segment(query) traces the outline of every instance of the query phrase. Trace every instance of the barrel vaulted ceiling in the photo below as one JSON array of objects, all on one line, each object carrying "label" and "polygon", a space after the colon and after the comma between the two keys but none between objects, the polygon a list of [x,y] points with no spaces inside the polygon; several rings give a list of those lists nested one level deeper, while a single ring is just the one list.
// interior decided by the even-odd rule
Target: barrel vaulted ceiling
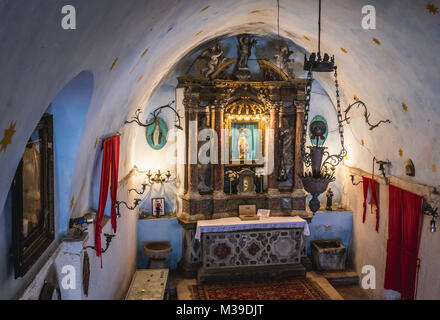
[{"label": "barrel vaulted ceiling", "polygon": [[[134,164],[133,128],[123,124],[138,108],[144,108],[169,71],[191,50],[215,37],[245,33],[264,35],[277,33],[277,2],[273,0],[256,1],[252,0],[193,0],[189,1],[151,0],[0,0],[0,182],[0,207],[4,204],[12,179],[28,138],[42,115],[56,95],[77,75],[86,69],[93,74],[94,88],[81,140],[72,188],[77,203],[73,209],[78,212],[88,208],[97,138],[118,130],[122,132],[122,159],[126,164],[125,174]],[[440,7],[439,0],[323,0],[323,18],[322,51],[334,54],[338,68],[344,108],[357,96],[367,103],[372,120],[389,119],[393,122],[370,131],[363,119],[362,109],[353,111],[351,125],[345,126],[348,155],[345,163],[370,171],[373,155],[382,160],[388,159],[392,162],[391,173],[404,176],[404,164],[410,157],[415,163],[418,182],[436,185],[440,175],[440,154],[437,142],[440,131],[440,115],[438,93],[440,86],[439,68],[440,64],[440,15],[436,8]],[[317,50],[317,0],[280,0],[280,34],[310,52]],[[63,30],[61,26],[61,8],[66,4],[75,6],[77,15],[77,30]],[[376,30],[364,30],[361,25],[362,9],[366,4],[376,7],[377,25]],[[334,101],[334,83],[331,75],[317,75],[322,86]]]}]

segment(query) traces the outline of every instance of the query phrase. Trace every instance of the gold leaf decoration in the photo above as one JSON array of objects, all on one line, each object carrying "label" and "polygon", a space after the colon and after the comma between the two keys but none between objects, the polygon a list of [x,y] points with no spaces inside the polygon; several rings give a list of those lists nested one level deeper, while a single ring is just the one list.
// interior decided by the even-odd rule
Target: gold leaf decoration
[{"label": "gold leaf decoration", "polygon": [[142,53],[141,58],[143,58],[149,50],[149,48],[148,48]]},{"label": "gold leaf decoration", "polygon": [[402,103],[402,107],[404,111],[408,111],[408,108],[406,104],[404,103]]},{"label": "gold leaf decoration", "polygon": [[201,13],[207,10],[210,6],[209,5],[200,10],[200,14]]},{"label": "gold leaf decoration", "polygon": [[119,59],[119,57],[117,57],[112,64],[110,68],[110,70],[111,72],[117,63]]},{"label": "gold leaf decoration", "polygon": [[98,138],[96,138],[94,145],[94,149],[96,149],[98,144]]},{"label": "gold leaf decoration", "polygon": [[432,172],[434,172],[434,174],[437,170],[436,166],[434,163],[432,166]]},{"label": "gold leaf decoration", "polygon": [[16,131],[15,132],[15,128],[16,122],[11,122],[11,123],[8,129],[4,130],[4,134],[3,138],[0,142],[1,147],[0,148],[0,152],[2,151],[6,152],[8,145],[12,144],[12,138]]},{"label": "gold leaf decoration", "polygon": [[73,195],[70,202],[70,210],[71,212],[74,206],[75,201],[75,197]]},{"label": "gold leaf decoration", "polygon": [[311,39],[309,37],[304,35],[304,39],[308,40],[309,42]]},{"label": "gold leaf decoration", "polygon": [[435,15],[436,14],[438,13],[438,9],[434,4],[430,3],[429,2],[426,6],[426,8],[430,13]]},{"label": "gold leaf decoration", "polygon": [[258,13],[261,11],[259,10],[255,10],[250,12],[252,14]]},{"label": "gold leaf decoration", "polygon": [[199,32],[195,34],[195,38],[196,37],[202,33],[203,31],[204,30],[200,31]]},{"label": "gold leaf decoration", "polygon": [[344,48],[341,47],[341,51],[345,53],[348,53],[348,51]]},{"label": "gold leaf decoration", "polygon": [[356,94],[355,94],[353,98],[354,98],[355,101],[359,101],[359,99]]},{"label": "gold leaf decoration", "polygon": [[362,138],[361,143],[363,147],[365,144],[364,140]]},{"label": "gold leaf decoration", "polygon": [[140,82],[143,78],[143,75],[141,75],[137,81],[139,84]]},{"label": "gold leaf decoration", "polygon": [[373,38],[373,40],[377,45],[381,45],[381,43],[377,38]]},{"label": "gold leaf decoration", "polygon": [[402,157],[403,155],[403,151],[404,150],[400,149],[399,149],[398,153],[399,151],[399,156]]}]

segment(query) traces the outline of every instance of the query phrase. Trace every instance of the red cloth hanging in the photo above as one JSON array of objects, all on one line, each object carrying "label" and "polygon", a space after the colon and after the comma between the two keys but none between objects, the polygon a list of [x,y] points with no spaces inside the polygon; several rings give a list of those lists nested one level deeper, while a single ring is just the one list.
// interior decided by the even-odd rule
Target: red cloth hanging
[{"label": "red cloth hanging", "polygon": [[376,181],[373,179],[365,177],[363,177],[363,191],[364,195],[363,210],[363,223],[365,223],[366,218],[367,198],[369,186],[371,189],[371,197],[376,207],[376,231],[380,230],[379,229],[379,221],[380,215],[378,197],[377,199]]},{"label": "red cloth hanging", "polygon": [[418,255],[420,240],[420,236],[422,212],[422,197],[401,189],[391,185],[389,187],[389,223],[386,267],[384,288],[393,290],[401,293],[402,299],[409,300],[415,299],[417,268],[418,270]]},{"label": "red cloth hanging", "polygon": [[102,256],[100,252],[102,250],[101,241],[101,236],[102,230],[101,223],[106,205],[109,191],[110,177],[111,175],[110,195],[111,193],[111,221],[114,232],[116,233],[117,225],[116,206],[116,201],[118,181],[119,157],[120,135],[107,139],[103,143],[103,155],[102,160],[101,181],[97,217],[95,225],[95,248],[97,251],[97,256],[101,257],[101,269],[102,267]]}]

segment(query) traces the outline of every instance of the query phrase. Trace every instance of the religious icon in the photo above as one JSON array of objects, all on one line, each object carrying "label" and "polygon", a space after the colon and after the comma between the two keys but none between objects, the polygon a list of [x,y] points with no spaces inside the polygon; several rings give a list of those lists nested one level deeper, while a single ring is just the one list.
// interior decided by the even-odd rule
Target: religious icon
[{"label": "religious icon", "polygon": [[152,208],[153,216],[157,216],[156,217],[165,215],[165,199],[163,198],[153,198],[152,201]]},{"label": "religious icon", "polygon": [[245,123],[239,122],[231,122],[231,130],[230,153],[232,161],[238,161],[242,162],[247,161],[257,161],[259,154],[259,143],[260,135],[258,125],[258,123],[249,122]]},{"label": "religious icon", "polygon": [[168,128],[165,122],[162,118],[158,117],[154,118],[146,128],[146,135],[147,141],[151,148],[158,150],[162,149],[165,145],[167,141]]},{"label": "religious icon", "polygon": [[327,138],[328,134],[328,126],[327,122],[325,118],[319,115],[316,115],[311,122],[309,129],[310,132],[309,132],[311,143],[315,146],[319,147],[323,146],[323,145]]}]

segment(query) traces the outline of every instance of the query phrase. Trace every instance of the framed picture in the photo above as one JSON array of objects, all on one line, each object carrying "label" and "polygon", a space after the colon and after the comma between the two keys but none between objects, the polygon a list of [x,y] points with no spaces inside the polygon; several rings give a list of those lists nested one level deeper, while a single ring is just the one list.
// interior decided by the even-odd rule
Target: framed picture
[{"label": "framed picture", "polygon": [[152,208],[153,216],[157,216],[156,217],[165,215],[165,199],[163,198],[153,198],[152,201]]}]

